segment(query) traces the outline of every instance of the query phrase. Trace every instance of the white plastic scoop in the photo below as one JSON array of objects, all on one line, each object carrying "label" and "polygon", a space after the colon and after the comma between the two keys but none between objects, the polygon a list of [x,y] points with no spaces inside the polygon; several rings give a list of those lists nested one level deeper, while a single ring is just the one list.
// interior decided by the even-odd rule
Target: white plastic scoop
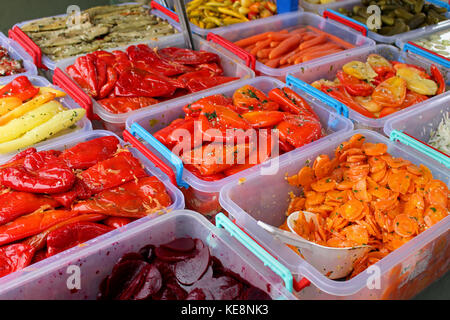
[{"label": "white plastic scoop", "polygon": [[[366,245],[362,246],[339,248],[323,246],[307,240],[296,234],[294,230],[294,224],[297,219],[300,212],[293,212],[288,218],[287,222],[290,232],[271,226],[259,220],[257,224],[270,233],[276,238],[285,243],[297,247],[306,261],[313,265],[317,270],[331,279],[338,279],[347,276],[353,269],[353,265],[354,261],[363,256],[371,247]],[[312,218],[314,222],[317,226],[317,222],[316,214],[304,211],[303,212],[308,223]]]}]

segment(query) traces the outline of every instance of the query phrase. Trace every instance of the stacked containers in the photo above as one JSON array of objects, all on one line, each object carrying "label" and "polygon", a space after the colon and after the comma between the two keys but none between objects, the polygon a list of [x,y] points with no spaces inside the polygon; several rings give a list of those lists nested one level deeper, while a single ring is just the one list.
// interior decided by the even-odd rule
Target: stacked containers
[{"label": "stacked containers", "polygon": [[[179,23],[179,19],[177,14],[170,9],[167,8],[160,4],[155,1],[151,1],[151,6],[154,11],[158,10],[159,11],[158,15],[166,20],[170,23],[174,25]],[[234,24],[227,26],[208,29],[201,28],[194,24],[189,22],[190,28],[192,32],[206,39],[207,34],[211,32],[215,33],[219,33],[223,31],[228,30],[233,26],[244,26],[248,25],[248,22]],[[284,13],[277,15],[283,17],[287,14]],[[193,0],[184,0],[185,4]],[[298,7],[298,11],[303,11],[303,8]],[[262,18],[256,20],[264,20],[269,18]],[[170,6],[173,7],[173,5]]]},{"label": "stacked containers", "polygon": [[[84,95],[83,101],[88,101],[87,105],[85,102],[79,101],[81,105],[92,111],[92,113],[97,115],[102,121],[106,129],[120,135],[125,128],[125,122],[131,115],[141,110],[154,109],[159,107],[167,103],[166,101],[135,111],[119,114],[114,114],[106,110],[94,99],[88,96],[70,77],[65,70],[67,66],[74,64],[76,57],[58,62],[57,67],[61,72],[54,73],[58,76],[54,78],[54,82],[65,87],[64,83],[68,81],[62,81],[61,77],[70,79],[68,87],[76,87],[77,91]],[[234,59],[225,51],[210,44],[206,41],[197,36],[193,36],[194,44],[196,50],[203,50],[217,54],[220,58],[221,65],[224,71],[225,76],[237,77],[242,79],[253,78],[254,72],[240,63],[236,63]],[[172,47],[187,48],[182,34],[178,34],[165,39],[161,39],[157,41],[147,42],[150,47],[161,48]],[[173,101],[178,101],[192,95],[190,94],[182,97],[173,99]],[[107,51],[120,50],[126,50],[127,47],[112,49]]]},{"label": "stacked containers", "polygon": [[[313,62],[304,67],[302,70],[287,76],[287,83],[295,86],[309,93],[315,97],[338,109],[352,120],[357,128],[371,129],[381,133],[386,122],[395,116],[400,116],[409,110],[423,107],[426,105],[435,104],[438,99],[446,93],[431,98],[423,102],[414,105],[390,115],[380,118],[369,118],[349,108],[340,102],[311,86],[312,82],[322,79],[334,81],[336,73],[347,63],[355,60],[365,62],[369,54],[378,54],[389,60],[401,61],[407,63],[419,66],[429,70],[430,66],[430,62],[424,58],[408,53],[402,52],[398,49],[389,45],[376,45],[376,46],[357,49],[342,55],[334,59],[329,58],[315,63]],[[441,70],[445,70],[444,66],[436,65]]]},{"label": "stacked containers", "polygon": [[[212,32],[230,42],[235,42],[242,39],[270,31],[277,31],[285,29],[299,28],[305,26],[311,26],[337,37],[357,47],[375,46],[375,42],[337,23],[325,19],[315,14],[306,12],[293,12],[285,14],[271,17],[242,24],[233,25],[223,30],[213,30]],[[343,52],[330,55],[315,59],[310,62],[306,62],[283,68],[271,68],[256,60],[255,66],[255,70],[262,75],[271,76],[283,81],[288,73],[294,73],[305,68],[309,64],[314,62],[319,63],[328,59],[336,59],[343,54],[352,52],[355,49],[348,49]],[[233,51],[240,48],[233,44],[227,46],[228,50]],[[247,56],[251,56],[255,59],[249,52]]]},{"label": "stacked containers", "polygon": [[[74,137],[80,135],[78,134],[86,133],[92,130],[92,126],[91,122],[86,118],[88,117],[83,117],[76,125],[76,129],[68,129],[63,131],[56,135],[50,140],[43,141],[33,146],[38,148],[46,146],[61,141],[70,141]],[[59,87],[53,85],[48,81],[44,78],[39,76],[28,76],[28,78],[34,86],[45,87],[51,87],[61,91]],[[61,98],[56,98],[65,108],[72,109],[80,108],[79,107],[72,98],[68,96]],[[0,155],[0,161],[6,160],[15,154],[11,153],[7,154]],[[0,85],[5,85],[13,79],[0,79]]]},{"label": "stacked containers", "polygon": [[[47,78],[50,79],[53,77],[53,72],[57,66],[57,62],[50,59],[49,57],[42,53],[41,49],[19,28],[31,22],[36,21],[42,18],[26,21],[15,24],[11,30],[9,30],[9,37],[15,40],[19,43],[32,59],[37,67],[41,68]],[[150,12],[156,16],[164,19],[158,11]],[[170,23],[175,29],[180,30],[180,26],[176,23]],[[116,4],[119,6],[124,5],[135,4],[137,3],[128,2],[126,3]],[[169,35],[171,36],[162,37],[157,40],[168,39],[176,35]],[[62,17],[66,16],[66,14],[60,14],[53,17]]]},{"label": "stacked containers", "polygon": [[[251,284],[265,291],[274,299],[291,300],[296,298],[285,288],[281,278],[269,269],[248,250],[223,230],[216,228],[197,213],[185,210],[179,210],[153,220],[146,218],[140,220],[88,242],[85,248],[74,248],[50,258],[10,276],[0,279],[0,299],[92,299],[96,299],[101,281],[110,274],[118,259],[126,253],[138,251],[147,244],[160,245],[182,237],[189,237],[202,240],[209,248],[211,255],[217,257],[225,267],[236,273]],[[77,290],[70,290],[67,285],[68,278],[74,267],[81,267],[81,288]]]},{"label": "stacked containers", "polygon": [[[119,234],[131,227],[131,225],[138,224],[140,220],[147,221],[159,216],[164,213],[169,213],[174,210],[184,209],[184,199],[182,194],[155,165],[135,149],[129,148],[132,153],[143,165],[147,173],[151,176],[156,176],[165,186],[168,193],[172,200],[172,205],[162,211],[154,213],[137,221],[133,222],[122,229],[116,230],[89,241],[85,245],[72,248],[18,271],[4,277],[0,278],[0,294],[2,297],[9,287],[15,287],[20,288],[14,293],[16,298],[25,299],[29,293],[29,298],[42,299],[44,294],[51,298],[52,292],[55,293],[58,288],[52,286],[52,281],[44,281],[48,288],[49,292],[38,291],[42,289],[42,281],[37,282],[34,292],[28,291],[29,287],[25,284],[36,275],[44,274],[48,273],[49,269],[57,265],[73,252],[82,253],[84,248],[88,250],[96,245],[102,239],[109,239],[115,234]],[[39,147],[38,150],[64,150],[80,143],[107,136],[114,136],[119,139],[121,145],[126,145],[123,141],[111,132],[99,130],[95,130],[64,138],[59,141],[54,141],[44,146]],[[62,299],[62,296],[55,295],[52,297]],[[58,289],[67,289],[66,285]],[[104,264],[98,263],[97,268]],[[65,294],[70,297],[70,291]],[[66,279],[64,276],[64,284]],[[1,160],[2,164],[5,161]],[[77,297],[82,298],[82,296]]]},{"label": "stacked containers", "polygon": [[[275,175],[263,176],[253,173],[247,176],[244,182],[232,181],[221,190],[220,203],[244,230],[256,241],[267,250],[292,272],[294,276],[308,278],[312,285],[295,294],[299,299],[409,299],[450,270],[450,216],[414,238],[375,264],[373,268],[366,270],[350,280],[336,281],[329,279],[285,245],[257,225],[258,220],[274,226],[280,226],[286,219],[286,213],[290,200],[290,192],[298,193],[298,189],[289,185],[285,179],[286,175],[290,176],[297,173],[303,167],[313,162],[318,155],[327,154],[332,157],[337,146],[355,134],[359,133],[366,137],[367,142],[387,144],[390,155],[406,159],[417,165],[422,163],[430,169],[434,177],[449,185],[450,181],[448,170],[433,161],[423,158],[422,154],[411,148],[391,141],[379,134],[368,130],[357,130],[336,136],[313,146],[302,152],[294,151],[290,159],[282,159],[279,164],[279,170]],[[376,276],[380,276],[378,286],[374,280]]]},{"label": "stacked containers", "polygon": [[8,52],[9,56],[13,59],[18,60],[23,60],[23,65],[25,72],[15,75],[0,77],[1,82],[8,81],[19,75],[23,76],[30,76],[37,75],[37,71],[36,67],[30,59],[28,55],[24,51],[14,40],[7,38],[4,34],[0,32],[0,46],[5,48]]},{"label": "stacked containers", "polygon": [[321,4],[319,3],[317,4],[310,2],[307,0],[299,0],[299,5],[305,9],[305,11],[317,13],[320,11],[327,9],[335,9],[339,8],[347,3],[354,1],[352,0],[335,0],[337,1]]},{"label": "stacked containers", "polygon": [[[412,36],[417,33],[421,29],[417,29],[391,36],[386,36],[370,31],[366,25],[356,20],[346,16],[334,10],[334,8],[332,9],[319,10],[319,14],[324,17],[332,19],[338,21],[343,24],[349,27],[359,31],[365,35],[379,43],[394,44],[399,36]],[[443,1],[437,0],[428,0],[424,2],[441,7],[445,7],[448,11],[444,14],[449,20],[450,18],[449,5]],[[362,0],[354,0],[343,3],[336,8],[343,8],[348,10],[352,10],[355,5],[360,5]],[[437,27],[446,21],[436,24]]]},{"label": "stacked containers", "polygon": [[450,92],[445,95],[446,96],[433,103],[418,109],[413,109],[399,116],[396,116],[387,121],[384,128],[384,133],[393,140],[397,140],[418,150],[449,168],[450,168],[450,155],[431,147],[428,143],[431,133],[435,132],[445,115],[450,116]]},{"label": "stacked containers", "polygon": [[[258,165],[218,181],[206,181],[200,179],[187,170],[183,170],[183,165],[180,159],[151,135],[170,124],[174,120],[184,115],[182,107],[209,95],[222,94],[231,97],[235,91],[245,85],[251,85],[266,93],[275,88],[282,88],[286,85],[278,80],[266,77],[258,77],[253,79],[242,81],[219,88],[208,91],[208,93],[198,94],[166,104],[161,108],[142,111],[134,114],[127,119],[127,130],[132,134],[144,139],[151,146],[150,151],[155,152],[164,159],[161,165],[165,167],[166,172],[171,171],[175,168],[177,176],[177,182],[180,187],[184,186],[183,190],[186,201],[186,207],[197,211],[211,218],[222,209],[219,203],[219,192],[224,185],[231,181],[245,177],[251,172],[262,174],[260,170],[271,169],[264,164]],[[351,122],[333,111],[322,102],[315,100],[302,92],[296,91],[305,98],[320,119],[322,126],[329,135],[319,140],[295,150],[302,152],[315,145],[319,142],[352,130],[353,126]],[[279,157],[280,161],[291,159],[292,151]],[[147,143],[143,148],[149,147]]]}]

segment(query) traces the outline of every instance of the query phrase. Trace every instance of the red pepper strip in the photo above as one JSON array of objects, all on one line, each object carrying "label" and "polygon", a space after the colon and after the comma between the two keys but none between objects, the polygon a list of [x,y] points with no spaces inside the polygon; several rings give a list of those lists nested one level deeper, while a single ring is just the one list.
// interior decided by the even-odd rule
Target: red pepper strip
[{"label": "red pepper strip", "polygon": [[117,50],[112,52],[115,57],[116,61],[114,65],[115,70],[120,74],[121,74],[130,69],[134,67],[128,56],[125,52]]},{"label": "red pepper strip", "polygon": [[122,227],[128,224],[133,221],[132,219],[123,217],[110,217],[106,219],[102,222],[102,223],[106,225],[115,229],[121,228]]},{"label": "red pepper strip", "polygon": [[14,244],[0,248],[0,277],[3,277],[14,272],[22,269],[28,266],[31,262],[33,258],[35,251],[32,247],[27,245],[21,244]]},{"label": "red pepper strip", "polygon": [[189,171],[197,177],[205,181],[217,181],[222,179],[226,177],[223,173],[219,173],[207,176],[203,176],[198,170],[197,168],[192,165],[188,164],[187,163],[184,167],[185,169]]},{"label": "red pepper strip", "polygon": [[93,59],[97,74],[97,85],[99,89],[103,87],[106,84],[107,80],[107,67],[108,67],[105,61],[101,59],[100,59],[96,57],[98,56],[94,55],[95,58]]},{"label": "red pepper strip", "polygon": [[12,83],[8,83],[8,84],[1,88],[0,89],[0,96],[2,96],[6,93],[10,91],[12,87]]},{"label": "red pepper strip", "polygon": [[72,187],[75,182],[75,176],[72,171],[66,166],[59,163],[51,163],[36,171],[28,170],[25,167],[19,166],[0,169],[0,184],[1,184],[14,190],[35,193],[44,193],[53,194],[67,191]]},{"label": "red pepper strip", "polygon": [[78,71],[80,75],[84,80],[87,84],[90,89],[91,94],[92,92],[92,97],[96,98],[99,92],[98,83],[98,78],[97,71],[95,65],[95,56],[91,54],[86,55],[77,58],[74,65]]},{"label": "red pepper strip", "polygon": [[270,100],[263,92],[256,88],[250,85],[245,85],[234,92],[233,97],[233,105],[232,109],[239,113],[244,113],[252,111],[264,110],[269,111],[275,111],[279,110],[279,104],[276,102]]},{"label": "red pepper strip", "polygon": [[33,86],[29,79],[25,76],[18,76],[20,77],[16,77],[11,83],[11,94],[14,95],[15,95]]},{"label": "red pepper strip", "polygon": [[49,164],[54,163],[61,163],[62,166],[62,161],[58,158],[61,154],[61,151],[54,150],[50,150],[46,151],[41,151],[33,153],[31,153],[24,158],[23,164],[26,170],[37,170],[44,167]]},{"label": "red pepper strip", "polygon": [[106,80],[105,84],[101,87],[100,86],[100,91],[98,99],[102,99],[108,96],[114,89],[116,83],[118,79],[118,74],[116,70],[112,67],[108,65],[106,72]]},{"label": "red pepper strip", "polygon": [[58,229],[66,225],[71,224],[77,222],[85,221],[90,222],[96,222],[105,219],[105,216],[100,214],[83,214],[66,220],[52,226],[44,231],[29,238],[28,238],[21,243],[29,245],[38,250],[44,249],[47,239],[48,234],[53,231]]},{"label": "red pepper strip", "polygon": [[333,86],[329,86],[321,84],[321,91],[341,102],[346,105],[346,106],[363,115],[370,118],[375,118],[375,116],[370,112],[363,107],[361,106],[353,100],[351,96],[346,92],[345,88],[341,85]]},{"label": "red pepper strip", "polygon": [[232,77],[219,76],[215,76],[211,78],[195,79],[188,80],[187,87],[191,93],[200,91],[217,86],[221,84],[237,80],[240,78]]},{"label": "red pepper strip", "polygon": [[400,108],[402,109],[416,104],[424,101],[428,99],[428,97],[409,90],[407,90],[406,97],[403,103]]},{"label": "red pepper strip", "polygon": [[169,47],[158,50],[158,55],[162,58],[174,62],[187,65],[196,65],[215,62],[219,61],[219,56],[214,53],[203,51],[195,51],[188,49],[179,48],[173,47]]},{"label": "red pepper strip", "polygon": [[95,223],[89,222],[76,222],[59,228],[49,233],[47,237],[47,257],[49,257],[64,251],[102,235],[113,230],[111,227]]},{"label": "red pepper strip", "polygon": [[116,96],[131,97],[154,97],[172,95],[175,91],[176,87],[161,77],[139,69],[133,68],[120,74],[118,81],[116,82],[115,91]]},{"label": "red pepper strip", "polygon": [[110,97],[112,98],[107,98],[97,101],[104,109],[111,113],[118,114],[125,113],[136,110],[156,104],[161,102],[153,98],[147,97]]},{"label": "red pepper strip", "polygon": [[115,187],[130,181],[147,175],[138,159],[134,157],[129,151],[123,151],[113,157],[98,163],[80,174],[79,176],[93,193],[96,194],[104,190]]},{"label": "red pepper strip", "polygon": [[186,115],[189,115],[193,117],[198,117],[204,106],[208,104],[226,106],[231,105],[233,102],[231,98],[228,98],[223,95],[219,94],[215,94],[217,95],[212,95],[201,99],[193,103],[187,105],[183,107],[183,111],[184,111]]},{"label": "red pepper strip", "polygon": [[114,155],[118,149],[119,145],[119,140],[113,136],[107,136],[94,139],[86,142],[80,143],[71,148],[64,150],[60,156],[71,169],[87,169],[101,161],[108,159]]},{"label": "red pepper strip", "polygon": [[35,253],[33,258],[30,264],[34,264],[39,262],[47,258],[46,254],[46,250],[40,250]]},{"label": "red pepper strip", "polygon": [[22,216],[7,224],[0,226],[0,245],[6,244],[32,236],[44,231],[54,225],[74,217],[78,215],[78,213],[73,211],[57,210],[42,211],[40,210],[26,216]]},{"label": "red pepper strip", "polygon": [[195,71],[183,74],[177,77],[179,78],[176,78],[186,84],[192,79],[202,79],[209,78],[213,77],[213,74],[208,70],[197,70],[199,71]]},{"label": "red pepper strip", "polygon": [[71,65],[66,68],[66,71],[71,78],[91,97],[95,97],[95,93],[92,89],[87,82],[85,78],[82,77],[78,70],[74,65]]},{"label": "red pepper strip", "polygon": [[114,66],[114,65],[116,62],[116,56],[112,53],[107,51],[101,50],[99,50],[92,53],[96,58],[101,60],[107,64],[109,66]]},{"label": "red pepper strip", "polygon": [[7,223],[23,215],[29,214],[43,207],[48,207],[55,208],[59,206],[59,203],[51,198],[46,196],[23,192],[18,192],[12,191],[0,195],[0,225]]},{"label": "red pepper strip", "polygon": [[384,107],[381,111],[379,115],[379,118],[382,118],[389,115],[394,113],[400,110],[400,108],[386,107]]},{"label": "red pepper strip", "polygon": [[279,139],[279,147],[280,151],[286,153],[291,151],[295,149],[295,148],[286,141]]},{"label": "red pepper strip", "polygon": [[91,190],[87,187],[83,181],[77,178],[75,183],[71,190],[65,192],[52,195],[52,197],[58,204],[63,206],[66,208],[70,208],[72,204],[76,199],[81,200],[88,199],[92,195]]},{"label": "red pepper strip", "polygon": [[36,148],[29,148],[19,153],[12,158],[1,166],[0,167],[1,168],[10,166],[15,164],[22,163],[23,163],[24,158],[29,155],[37,152]]},{"label": "red pepper strip", "polygon": [[40,88],[36,87],[30,87],[15,95],[14,96],[21,100],[23,102],[24,102],[35,97],[39,92],[40,90]]},{"label": "red pepper strip", "polygon": [[289,88],[284,88],[280,89],[276,88],[270,91],[268,95],[270,100],[277,102],[282,110],[293,114],[306,115],[312,115],[317,118],[317,116],[307,102],[300,96]]},{"label": "red pepper strip", "polygon": [[195,119],[177,119],[168,126],[160,130],[154,134],[154,137],[162,143],[168,148],[172,150],[177,144],[181,147],[184,147],[185,139],[188,134],[190,138],[190,144],[185,146],[191,148],[202,144],[202,141],[194,141],[194,127]]},{"label": "red pepper strip", "polygon": [[283,121],[284,117],[285,117],[286,113],[278,111],[255,111],[253,112],[249,112],[242,115],[243,118],[248,121],[253,128],[265,128],[272,127]]},{"label": "red pepper strip", "polygon": [[436,95],[438,95],[444,93],[446,88],[445,81],[443,76],[439,69],[435,66],[437,65],[432,64],[430,68],[431,74],[434,81],[437,82],[438,86],[438,89]]},{"label": "red pepper strip", "polygon": [[197,70],[207,70],[211,72],[215,75],[219,76],[223,74],[223,70],[219,63],[204,63],[206,64],[201,64],[197,66]]},{"label": "red pepper strip", "polygon": [[285,117],[287,118],[276,126],[279,131],[280,140],[288,143],[294,147],[298,148],[317,140],[322,137],[322,128],[320,122],[311,116],[292,115],[294,116]]},{"label": "red pepper strip", "polygon": [[73,206],[73,210],[81,214],[90,213],[97,213],[112,216],[132,218],[140,218],[155,212],[160,209],[168,207],[172,202],[170,197],[163,183],[155,177],[144,177],[136,181],[132,181],[110,189],[101,192],[93,198],[88,200],[82,201]]},{"label": "red pepper strip", "polygon": [[340,82],[345,88],[347,92],[351,95],[356,96],[361,96],[365,97],[371,95],[374,89],[370,84],[353,76],[346,73],[341,70],[339,70],[336,75]]}]

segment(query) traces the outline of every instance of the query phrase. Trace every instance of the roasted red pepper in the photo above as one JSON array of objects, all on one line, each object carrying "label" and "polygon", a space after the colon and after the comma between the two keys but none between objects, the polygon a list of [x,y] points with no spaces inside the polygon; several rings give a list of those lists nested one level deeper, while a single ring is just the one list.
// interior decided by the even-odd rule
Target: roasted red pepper
[{"label": "roasted red pepper", "polygon": [[79,174],[80,179],[84,182],[91,191],[95,194],[107,189],[116,187],[127,182],[147,175],[138,159],[134,157],[129,151],[123,151],[111,158],[100,162]]},{"label": "roasted red pepper", "polygon": [[279,132],[279,137],[281,141],[286,142],[296,148],[302,147],[303,145],[308,144],[321,138],[322,136],[321,127],[320,123],[315,118],[311,116],[295,115],[285,117],[285,120],[278,124],[276,128]]},{"label": "roasted red pepper", "polygon": [[190,92],[196,92],[200,91],[217,86],[226,83],[240,79],[236,77],[214,76],[214,77],[204,78],[197,78],[191,79],[188,81],[186,85]]},{"label": "roasted red pepper", "polygon": [[59,203],[51,198],[43,195],[38,195],[30,193],[22,192],[18,192],[12,191],[0,195],[0,225],[7,223],[23,215],[29,214],[41,208],[55,208],[59,206]]},{"label": "roasted red pepper", "polygon": [[430,71],[433,79],[438,85],[438,90],[436,94],[437,95],[441,94],[445,92],[446,86],[444,78],[442,74],[438,68],[433,64],[432,64],[430,68]]},{"label": "roasted red pepper", "polygon": [[0,248],[0,278],[14,272],[22,269],[28,266],[31,262],[33,258],[35,252],[34,248],[28,245],[22,244],[13,244]]},{"label": "roasted red pepper", "polygon": [[201,99],[197,101],[187,105],[183,107],[183,112],[184,110],[185,114],[190,116],[194,118],[198,117],[204,106],[209,104],[214,105],[227,106],[232,104],[233,100],[232,99],[220,94],[215,94],[217,95],[212,95]]},{"label": "roasted red pepper", "polygon": [[118,78],[118,74],[116,70],[112,67],[111,66],[107,66],[106,71],[106,77],[105,82],[100,88],[98,99],[102,99],[106,97],[114,90],[116,82],[117,82]]},{"label": "roasted red pepper", "polygon": [[[194,127],[195,119],[177,119],[168,126],[160,130],[153,135],[157,139],[170,149],[172,149],[178,144],[180,147],[184,147],[183,143],[188,143],[183,141],[185,137],[184,133],[188,133],[191,140],[189,145],[186,145],[186,147],[193,147],[202,144],[202,141],[194,141]],[[186,131],[180,131],[184,129]]]},{"label": "roasted red pepper", "polygon": [[400,108],[406,108],[416,104],[424,101],[428,99],[428,97],[409,90],[407,90],[406,96],[404,101]]},{"label": "roasted red pepper", "polygon": [[155,177],[145,177],[136,181],[132,181],[117,187],[106,190],[101,192],[93,198],[88,200],[82,201],[73,206],[73,210],[81,214],[88,213],[97,213],[112,216],[134,218],[140,218],[145,216],[170,205],[172,201],[163,183]]},{"label": "roasted red pepper", "polygon": [[187,65],[198,65],[202,64],[215,62],[219,61],[219,56],[216,54],[204,51],[193,51],[188,49],[184,49],[180,48],[171,47],[169,48],[165,48],[158,51],[159,56],[164,59],[174,62]]},{"label": "roasted red pepper", "polygon": [[109,217],[103,221],[103,225],[104,224],[115,229],[121,228],[122,227],[128,224],[133,221],[132,219],[123,217]]},{"label": "roasted red pepper", "polygon": [[89,96],[95,97],[95,93],[89,85],[86,79],[83,77],[75,66],[76,65],[71,65],[66,68],[66,71],[71,78],[83,89],[87,92]]},{"label": "roasted red pepper", "polygon": [[280,123],[284,118],[286,114],[284,112],[276,111],[252,111],[254,112],[249,112],[242,115],[243,118],[254,128],[266,128],[270,127],[271,128],[276,125]]},{"label": "roasted red pepper", "polygon": [[17,77],[4,87],[2,89],[0,92],[0,96],[5,94],[9,97],[15,97],[19,98],[23,102],[28,100],[34,97],[38,94],[40,90],[38,87],[34,87],[30,81],[25,75]]},{"label": "roasted red pepper", "polygon": [[275,111],[279,110],[279,103],[272,101],[261,91],[249,85],[245,85],[234,92],[233,97],[233,103],[235,108],[238,113],[244,113],[252,111],[264,110],[271,111]]},{"label": "roasted red pepper", "polygon": [[52,195],[52,197],[58,204],[67,208],[70,208],[72,204],[75,200],[81,200],[88,199],[92,195],[92,191],[88,188],[84,182],[78,178],[77,179],[73,186],[69,191]]},{"label": "roasted red pepper", "polygon": [[81,77],[82,77],[89,87],[93,97],[96,98],[99,92],[98,75],[95,63],[96,59],[94,54],[89,54],[88,55],[82,56],[77,58],[74,65],[79,73]]},{"label": "roasted red pepper", "polygon": [[49,233],[47,237],[47,258],[58,253],[66,250],[97,237],[108,232],[114,230],[111,227],[95,223],[89,222],[78,222],[63,226]]},{"label": "roasted red pepper", "polygon": [[201,64],[197,66],[197,70],[207,70],[211,72],[215,75],[219,76],[223,74],[223,69],[219,64],[218,62],[216,63],[209,63]]},{"label": "roasted red pepper", "polygon": [[312,115],[317,118],[316,114],[309,105],[302,97],[289,88],[285,87],[283,88],[276,88],[270,91],[268,95],[270,99],[277,102],[282,110],[293,114],[306,115]]},{"label": "roasted red pepper", "polygon": [[159,103],[159,101],[153,98],[147,97],[113,97],[111,98],[106,98],[98,101],[98,103],[104,107],[107,111],[114,114],[118,114],[130,112],[136,110],[152,105]]},{"label": "roasted red pepper", "polygon": [[348,74],[341,70],[339,70],[336,75],[340,82],[345,88],[348,93],[354,96],[361,96],[365,97],[371,95],[374,89],[370,84],[353,76]]},{"label": "roasted red pepper", "polygon": [[81,169],[87,169],[101,161],[108,159],[114,155],[118,149],[119,145],[119,140],[113,136],[107,136],[94,139],[86,142],[80,143],[62,152],[60,156],[69,167],[74,170]]}]

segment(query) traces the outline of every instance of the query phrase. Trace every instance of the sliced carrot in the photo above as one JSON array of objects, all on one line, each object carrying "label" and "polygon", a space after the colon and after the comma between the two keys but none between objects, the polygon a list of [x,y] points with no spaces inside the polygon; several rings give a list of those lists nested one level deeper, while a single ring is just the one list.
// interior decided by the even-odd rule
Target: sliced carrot
[{"label": "sliced carrot", "polygon": [[362,203],[358,200],[350,200],[338,209],[338,213],[345,219],[350,221],[354,221],[361,213],[363,209],[364,208]]},{"label": "sliced carrot", "polygon": [[362,226],[355,224],[357,225],[353,225],[349,226],[342,230],[342,233],[346,236],[347,240],[354,242],[358,245],[367,245],[369,241],[369,235],[366,229]]},{"label": "sliced carrot", "polygon": [[424,220],[428,228],[429,227],[430,227],[437,223],[443,219],[448,216],[448,212],[446,208],[438,206],[431,206],[427,208],[427,209],[424,216]]},{"label": "sliced carrot", "polygon": [[408,237],[412,236],[416,234],[418,230],[418,226],[417,221],[413,218],[405,214],[400,214],[395,217],[393,222],[394,224],[394,230],[399,236],[404,237]]},{"label": "sliced carrot", "polygon": [[320,179],[325,177],[329,175],[331,168],[331,163],[330,159],[328,155],[319,155],[316,159],[313,164],[313,168],[315,176]]},{"label": "sliced carrot", "polygon": [[305,187],[309,188],[311,184],[314,180],[314,172],[312,168],[308,167],[304,167],[299,171],[298,176],[298,183],[304,187]]},{"label": "sliced carrot", "polygon": [[336,181],[330,178],[323,178],[311,184],[311,188],[315,191],[320,192],[325,192],[329,191],[334,190],[337,184],[336,185]]},{"label": "sliced carrot", "polygon": [[365,154],[369,156],[381,156],[387,152],[387,145],[382,143],[375,143],[377,144],[371,143],[365,143],[362,148]]}]

